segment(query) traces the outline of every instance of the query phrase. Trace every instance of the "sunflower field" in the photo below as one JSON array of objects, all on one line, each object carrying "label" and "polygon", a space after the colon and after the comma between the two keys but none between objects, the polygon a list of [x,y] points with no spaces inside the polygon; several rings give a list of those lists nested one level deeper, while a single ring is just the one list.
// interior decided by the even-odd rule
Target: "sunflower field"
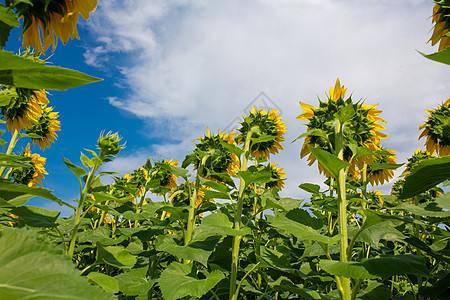
[{"label": "sunflower field", "polygon": [[[287,126],[276,110],[251,109],[242,119],[236,131],[223,132],[206,129],[206,134],[193,141],[193,149],[182,161],[149,159],[125,175],[99,171],[101,166],[119,156],[125,142],[120,133],[100,132],[97,144],[83,150],[79,162],[73,162],[63,157],[62,161],[79,184],[79,198],[74,203],[66,203],[45,187],[45,158],[31,151],[32,146],[44,149],[57,142],[57,132],[61,130],[58,115],[49,104],[47,90],[64,90],[100,80],[77,71],[50,65],[39,56],[51,47],[56,52],[58,40],[65,44],[74,38],[79,38],[76,26],[80,16],[87,20],[97,5],[97,0],[7,0],[0,7],[0,46],[4,47],[12,28],[22,26],[23,50],[17,55],[0,49],[0,123],[12,136],[8,141],[0,139],[3,150],[0,154],[0,299],[330,299],[448,299],[450,292],[450,193],[446,192],[450,177],[450,98],[432,110],[427,110],[427,121],[418,129],[426,149],[418,149],[405,163],[398,163],[393,150],[383,147],[385,123],[379,108],[352,97],[338,79],[322,99],[315,103],[299,103],[299,119],[306,130],[296,138],[300,156],[325,177],[325,184],[303,183],[298,187],[311,195],[305,200],[279,196],[288,175],[275,163],[268,162],[282,150]],[[434,26],[430,43],[439,45],[439,51],[424,57],[450,65],[450,0],[435,1],[432,17]],[[60,212],[26,205],[31,197],[39,197],[72,208],[74,213],[69,217],[60,217]],[[384,195],[371,189],[394,178],[394,169],[405,168],[400,179],[393,184],[391,195]],[[20,139],[30,140],[25,150],[17,151],[16,146]],[[113,184],[103,184],[104,176],[114,178]],[[159,196],[164,201],[151,201]]]}]

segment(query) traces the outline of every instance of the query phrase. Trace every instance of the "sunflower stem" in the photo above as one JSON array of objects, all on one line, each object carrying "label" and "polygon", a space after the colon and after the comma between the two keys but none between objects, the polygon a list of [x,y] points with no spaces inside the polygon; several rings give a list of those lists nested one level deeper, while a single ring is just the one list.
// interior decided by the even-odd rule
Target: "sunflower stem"
[{"label": "sunflower stem", "polygon": [[[10,155],[15,147],[17,143],[19,134],[19,130],[15,130],[12,136],[7,150],[5,154],[8,155]],[[0,177],[3,177],[5,173],[7,167],[3,166],[0,169]]]},{"label": "sunflower stem", "polygon": [[[233,236],[232,249],[232,263],[231,268],[230,289],[229,300],[237,300],[238,295],[239,291],[236,287],[237,271],[239,263],[239,256],[240,242],[243,236]],[[238,200],[236,206],[234,218],[234,229],[239,230],[241,226],[241,222],[243,203],[243,196],[246,185],[242,177],[241,176],[238,196]],[[242,172],[247,170],[247,166],[251,143],[251,138],[254,132],[258,131],[260,129],[257,127],[252,127],[250,131],[247,134],[244,146],[243,158],[240,171]]]},{"label": "sunflower stem", "polygon": [[74,223],[74,227],[72,231],[72,235],[69,248],[68,256],[70,260],[72,260],[75,246],[78,229],[82,219],[81,217],[81,213],[83,209],[86,198],[94,179],[100,165],[95,165],[90,171],[86,180],[86,182],[83,190],[80,196],[80,200],[76,211]]},{"label": "sunflower stem", "polygon": [[[347,253],[348,244],[347,221],[347,212],[346,189],[346,168],[342,168],[338,174],[337,182],[338,204],[338,216],[339,234],[341,235],[340,242],[340,262],[348,262],[349,255]],[[338,158],[344,161],[344,152],[343,125],[337,120],[335,124],[335,150]],[[346,300],[350,300],[351,298],[350,279],[345,277],[340,278],[342,289],[341,299]]]}]

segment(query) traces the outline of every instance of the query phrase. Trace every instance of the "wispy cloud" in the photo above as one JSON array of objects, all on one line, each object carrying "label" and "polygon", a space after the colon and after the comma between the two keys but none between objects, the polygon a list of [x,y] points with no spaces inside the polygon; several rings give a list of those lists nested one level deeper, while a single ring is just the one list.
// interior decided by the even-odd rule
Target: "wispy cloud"
[{"label": "wispy cloud", "polygon": [[[334,84],[336,77],[358,98],[366,98],[366,104],[380,103],[379,108],[384,111],[382,117],[388,121],[386,133],[392,137],[385,143],[388,148],[398,149],[401,154],[412,153],[419,145],[417,128],[425,117],[424,109],[433,107],[447,98],[448,69],[444,66],[424,59],[415,49],[431,53],[432,48],[426,45],[431,25],[432,2],[425,0],[407,1],[268,1],[103,1],[91,22],[93,32],[97,38],[97,45],[86,52],[86,62],[98,66],[119,56],[117,67],[122,74],[129,91],[120,97],[111,94],[110,104],[146,120],[150,137],[170,137],[172,144],[156,145],[150,150],[152,155],[171,154],[180,159],[190,148],[192,139],[206,131],[206,127],[222,129],[243,113],[243,109],[263,90],[283,111],[283,118],[289,126],[287,141],[291,141],[306,129],[294,118],[300,113],[299,100],[315,105],[317,96],[323,98],[327,89]],[[300,142],[286,146],[287,150],[275,159],[284,166],[294,190],[303,181],[320,178],[315,168],[306,168],[298,158]]]}]

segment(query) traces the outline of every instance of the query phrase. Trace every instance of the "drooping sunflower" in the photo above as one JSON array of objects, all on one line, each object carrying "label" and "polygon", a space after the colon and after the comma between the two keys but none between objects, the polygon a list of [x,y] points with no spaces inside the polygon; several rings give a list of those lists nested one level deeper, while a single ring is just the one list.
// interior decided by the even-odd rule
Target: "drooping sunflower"
[{"label": "drooping sunflower", "polygon": [[212,134],[207,127],[207,134],[203,137],[196,138],[194,141],[199,141],[196,145],[194,153],[190,155],[195,168],[198,169],[203,157],[209,155],[204,162],[203,170],[201,175],[211,180],[222,182],[224,178],[220,177],[220,173],[225,173],[231,176],[235,175],[240,166],[239,158],[235,154],[231,153],[224,147],[223,143],[227,143],[234,146],[236,143],[233,137],[238,133],[233,133],[221,132],[218,130],[217,134]]},{"label": "drooping sunflower", "polygon": [[237,143],[240,144],[245,143],[247,135],[253,128],[258,128],[252,135],[252,139],[263,138],[259,141],[251,142],[250,149],[251,156],[257,159],[268,159],[271,154],[277,154],[279,150],[283,150],[285,148],[281,145],[285,140],[284,134],[285,134],[287,126],[285,122],[283,122],[278,114],[278,110],[273,109],[269,112],[262,109],[257,110],[254,105],[248,116],[244,116],[239,130],[239,134],[236,138]]},{"label": "drooping sunflower", "polygon": [[53,108],[51,107],[44,106],[42,110],[42,114],[37,121],[32,121],[32,126],[26,130],[27,135],[31,133],[36,134],[41,138],[32,138],[33,144],[37,143],[39,147],[43,150],[50,147],[50,143],[54,143],[57,137],[56,131],[60,131],[60,121],[56,119],[58,118],[58,112],[53,112]]},{"label": "drooping sunflower", "polygon": [[284,188],[286,176],[287,175],[284,171],[283,173],[283,168],[278,168],[278,164],[276,164],[272,162],[272,163],[268,164],[265,168],[267,170],[271,173],[272,180],[269,182],[265,184],[266,188],[276,188],[280,190]]},{"label": "drooping sunflower", "polygon": [[435,4],[433,8],[432,22],[435,23],[433,32],[429,42],[431,41],[432,46],[439,43],[438,51],[444,50],[446,48],[450,45],[450,4],[446,1],[435,1]]},{"label": "drooping sunflower", "polygon": [[15,94],[16,96],[12,96],[9,104],[1,107],[1,113],[5,118],[7,128],[12,132],[19,131],[22,129],[29,129],[32,125],[31,121],[37,122],[38,118],[43,114],[42,105],[47,105],[49,102],[46,96],[47,92],[43,90],[33,90],[21,88],[16,88]]},{"label": "drooping sunflower", "polygon": [[419,128],[419,130],[423,130],[419,137],[419,141],[422,137],[426,137],[425,147],[428,152],[432,153],[436,152],[440,156],[445,156],[450,155],[450,97],[446,102],[434,110],[426,110],[429,114],[427,121],[422,124]]},{"label": "drooping sunflower", "polygon": [[[196,185],[192,182],[188,183],[183,183],[178,186],[170,192],[170,195],[176,194],[172,199],[171,201],[174,206],[181,206],[190,204],[189,193],[189,187],[191,190],[191,194]],[[206,186],[200,186],[197,193],[195,204],[195,208],[199,208],[202,204],[207,201],[210,202],[215,202],[215,200],[211,198],[207,200],[205,200],[205,190],[210,190],[210,188]]]},{"label": "drooping sunflower", "polygon": [[[327,95],[327,101],[322,101],[319,99],[319,108],[300,102],[300,106],[305,111],[296,118],[299,120],[308,121],[307,126],[307,130],[310,134],[306,136],[300,152],[300,159],[308,155],[308,165],[312,165],[316,159],[309,149],[308,145],[314,147],[333,153],[335,149],[335,135],[334,126],[336,113],[348,106],[353,106],[355,113],[353,117],[346,122],[344,133],[344,160],[349,161],[353,154],[350,147],[347,145],[355,144],[359,147],[366,147],[373,151],[379,150],[379,141],[389,137],[379,131],[387,128],[380,124],[386,122],[378,116],[382,112],[376,109],[377,105],[363,105],[360,100],[354,104],[351,96],[344,100],[347,89],[343,86],[337,78],[334,88],[330,88],[330,95]],[[365,156],[355,160],[353,165],[349,169],[350,175],[357,176],[357,170],[355,166],[362,167],[364,163],[373,164],[373,159],[369,156]],[[329,175],[327,170],[319,163],[318,166],[320,173]]]},{"label": "drooping sunflower", "polygon": [[[177,186],[176,180],[178,176],[173,174],[168,170],[167,169],[162,167],[157,164],[155,164],[149,171],[149,176],[150,180],[158,180],[160,184],[159,183],[159,187],[161,187],[168,188],[172,190],[176,188]],[[168,159],[163,160],[159,163],[164,164],[171,166],[178,166],[178,161],[173,159],[168,160]],[[159,188],[158,188],[153,191],[159,194],[160,190]]]},{"label": "drooping sunflower", "polygon": [[[71,39],[75,38],[79,39],[78,32],[76,26],[78,22],[80,13],[85,20],[89,19],[89,13],[95,11],[97,4],[97,0],[52,0],[43,2],[39,0],[34,0],[30,2],[26,1],[22,1],[18,3],[14,3],[14,7],[17,11],[20,18],[24,19],[22,33],[23,38],[22,47],[32,46],[36,51],[45,52],[53,44],[53,52],[57,45],[59,39],[65,44]],[[6,2],[7,6],[12,5],[13,1],[7,0]]]},{"label": "drooping sunflower", "polygon": [[27,185],[30,187],[35,187],[39,184],[42,185],[42,179],[44,179],[44,174],[48,174],[44,167],[47,158],[42,157],[36,153],[30,153],[30,144],[28,144],[25,151],[20,155],[27,157],[31,157],[31,167],[22,167],[16,168],[11,172],[10,176],[16,184],[17,183]]},{"label": "drooping sunflower", "polygon": [[394,172],[392,169],[380,168],[375,168],[376,165],[383,164],[396,164],[397,160],[394,153],[394,150],[388,149],[384,149],[380,145],[380,149],[388,152],[385,154],[377,155],[373,156],[374,164],[367,167],[368,180],[371,185],[381,185],[385,183],[383,182],[387,182],[394,177]]}]

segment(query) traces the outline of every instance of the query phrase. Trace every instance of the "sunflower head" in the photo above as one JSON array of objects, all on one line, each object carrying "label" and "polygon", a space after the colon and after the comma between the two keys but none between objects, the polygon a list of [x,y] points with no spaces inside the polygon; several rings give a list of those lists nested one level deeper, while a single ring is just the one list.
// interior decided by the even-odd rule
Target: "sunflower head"
[{"label": "sunflower head", "polygon": [[373,156],[373,164],[367,166],[368,181],[369,181],[371,185],[381,185],[390,180],[394,176],[394,172],[392,169],[376,168],[373,167],[376,165],[389,163],[387,164],[396,164],[397,160],[394,154],[394,150],[388,149],[383,149],[380,145],[380,150],[385,150],[379,152],[383,154]]},{"label": "sunflower head", "polygon": [[450,155],[450,97],[446,102],[434,110],[426,110],[429,114],[427,121],[420,126],[418,130],[423,130],[419,138],[426,137],[425,145],[428,152],[432,153],[436,152],[439,156],[445,156]]},{"label": "sunflower head", "polygon": [[255,106],[254,106],[247,116],[244,116],[243,120],[240,124],[239,134],[236,138],[237,143],[240,144],[244,143],[249,132],[253,130],[251,138],[250,149],[251,156],[257,159],[268,159],[271,154],[275,154],[284,149],[282,144],[285,140],[284,135],[287,127],[285,122],[283,122],[278,114],[278,110],[273,109],[269,112],[262,109],[257,110]]},{"label": "sunflower head", "polygon": [[119,144],[122,138],[116,133],[109,132],[105,135],[102,134],[104,133],[101,133],[97,142],[97,146],[100,151],[99,158],[103,161],[111,161],[110,157],[114,157],[126,146],[123,144],[121,145]]},{"label": "sunflower head", "polygon": [[[362,105],[361,101],[354,103],[351,97],[344,99],[347,89],[340,85],[338,78],[334,88],[330,88],[330,95],[327,95],[327,100],[322,102],[319,98],[319,105],[317,108],[313,106],[300,102],[300,106],[305,111],[296,118],[299,120],[307,121],[307,134],[300,153],[300,159],[308,155],[309,165],[312,165],[316,160],[309,149],[308,145],[314,147],[333,153],[336,149],[335,140],[335,124],[338,112],[350,106],[353,108],[354,114],[345,124],[344,129],[344,160],[348,161],[353,155],[350,145],[355,145],[358,147],[366,147],[374,151],[378,149],[378,145],[380,140],[388,137],[379,131],[386,128],[379,123],[386,122],[377,115],[382,111],[377,110],[375,106]],[[365,156],[354,161],[356,166],[361,167],[364,162],[373,163],[371,157]],[[329,175],[325,168],[319,163],[319,172]],[[356,168],[353,166],[348,170],[356,176]]]},{"label": "sunflower head", "polygon": [[32,125],[31,121],[37,122],[43,112],[42,105],[48,104],[48,100],[46,96],[47,92],[43,90],[33,90],[22,88],[16,88],[15,91],[7,90],[1,93],[11,93],[12,96],[8,105],[1,107],[1,115],[4,116],[8,129],[12,132],[30,128]]},{"label": "sunflower head", "polygon": [[283,172],[283,168],[278,168],[278,164],[273,163],[269,163],[264,169],[270,172],[271,176],[271,181],[267,183],[266,184],[266,188],[276,188],[280,190],[284,188],[286,178],[286,174],[287,173]]},{"label": "sunflower head", "polygon": [[97,4],[97,0],[55,0],[51,1],[45,1],[45,5],[34,5],[27,1],[18,1],[14,6],[20,18],[23,18],[22,38],[23,36],[22,48],[31,46],[39,52],[45,52],[53,44],[53,52],[57,45],[59,39],[65,44],[71,39],[75,38],[79,39],[78,31],[76,27],[80,13],[84,19],[88,19],[90,12],[95,11]]},{"label": "sunflower head", "polygon": [[[189,196],[193,191],[196,185],[192,182],[185,182],[176,187],[177,188],[170,192],[171,195],[176,194],[172,199],[172,204],[175,206],[184,206],[190,204],[190,200]],[[216,200],[212,199],[205,200],[205,190],[210,190],[210,188],[206,186],[200,186],[197,194],[195,204],[195,208],[200,208],[203,203],[208,202],[213,202]]]},{"label": "sunflower head", "polygon": [[10,176],[13,180],[13,182],[26,185],[30,187],[35,187],[39,184],[42,185],[42,179],[44,179],[44,174],[48,174],[44,167],[47,158],[42,157],[38,154],[35,153],[31,154],[30,151],[30,143],[26,147],[25,151],[22,152],[21,155],[22,156],[31,158],[31,167],[22,167],[16,168],[11,172]]},{"label": "sunflower head", "polygon": [[403,173],[405,176],[409,176],[407,174],[412,172],[417,165],[422,161],[436,157],[431,153],[426,150],[420,150],[420,148],[418,148],[413,154],[411,157],[407,158],[406,168]]},{"label": "sunflower head", "polygon": [[229,152],[223,144],[228,144],[235,145],[234,137],[237,133],[232,133],[222,132],[218,131],[217,134],[212,134],[208,127],[207,133],[204,137],[200,137],[194,140],[198,142],[193,153],[188,156],[186,161],[192,162],[198,171],[200,164],[203,160],[202,176],[212,180],[221,182],[225,179],[220,174],[224,173],[233,176],[239,169],[240,165],[238,157],[234,154]]},{"label": "sunflower head", "polygon": [[156,187],[152,189],[152,191],[159,194],[164,194],[168,188],[168,190],[174,190],[177,186],[176,180],[178,176],[171,173],[169,169],[164,166],[178,166],[178,161],[173,159],[167,160],[167,159],[160,162],[156,162],[149,172],[149,176],[150,180],[160,183]]},{"label": "sunflower head", "polygon": [[432,47],[439,42],[439,51],[443,50],[449,46],[450,46],[450,6],[448,1],[435,1],[435,4],[433,8],[432,22],[435,23],[433,32],[429,42],[431,41]]},{"label": "sunflower head", "polygon": [[33,144],[37,143],[39,147],[43,150],[50,147],[50,142],[54,143],[57,137],[56,131],[60,131],[60,121],[56,119],[58,118],[58,112],[53,112],[53,108],[51,107],[43,106],[42,114],[37,121],[31,121],[32,126],[26,130],[26,134],[34,134],[38,136],[32,138]]}]

